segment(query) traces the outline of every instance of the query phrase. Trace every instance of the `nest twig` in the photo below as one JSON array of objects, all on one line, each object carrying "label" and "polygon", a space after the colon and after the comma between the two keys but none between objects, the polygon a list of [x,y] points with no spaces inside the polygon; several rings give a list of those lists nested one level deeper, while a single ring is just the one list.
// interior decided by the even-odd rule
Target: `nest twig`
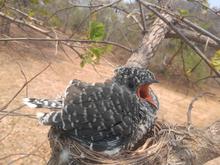
[{"label": "nest twig", "polygon": [[156,121],[150,135],[148,134],[144,142],[140,144],[134,151],[125,151],[113,156],[104,155],[103,153],[92,151],[69,138],[62,136],[58,130],[52,127],[49,132],[49,138],[51,150],[51,156],[49,160],[48,165],[89,165],[93,164],[104,165],[135,165],[156,164],[163,165],[168,164],[173,165],[180,164],[199,165],[204,163],[220,155],[220,121],[216,122],[206,129],[197,129],[192,127],[189,133],[187,126],[175,126],[168,124],[163,123]]},{"label": "nest twig", "polygon": [[[170,131],[165,131],[169,127],[159,122],[157,122],[151,132],[151,137],[148,137],[136,150],[132,151],[125,151],[121,153],[114,156],[108,156],[98,152],[92,151],[86,148],[75,141],[66,137],[61,137],[59,132],[55,128],[51,128],[49,134],[49,138],[50,144],[52,151],[51,157],[48,164],[50,165],[59,164],[87,164],[85,165],[94,164],[105,164],[109,165],[126,164],[144,164],[161,163],[168,154],[169,150],[167,143],[168,136],[170,133]],[[164,152],[161,152],[162,147]],[[63,155],[66,154],[66,156]]]}]

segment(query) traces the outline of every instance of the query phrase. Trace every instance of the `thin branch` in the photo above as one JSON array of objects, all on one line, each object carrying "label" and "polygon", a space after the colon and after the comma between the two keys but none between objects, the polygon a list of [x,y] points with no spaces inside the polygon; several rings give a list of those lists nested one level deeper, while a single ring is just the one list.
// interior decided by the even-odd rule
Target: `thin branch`
[{"label": "thin branch", "polygon": [[[200,32],[202,34],[211,38],[218,43],[219,46],[220,44],[220,38],[211,33],[206,30],[202,28],[197,25],[196,25],[189,20],[185,18],[170,11],[165,8],[161,7],[151,3],[141,0],[139,0],[142,4],[150,10],[152,9],[152,7],[165,12],[170,15],[183,22],[198,32]],[[151,9],[149,9],[150,7]]]},{"label": "thin branch", "polygon": [[[209,46],[215,49],[220,49],[220,44],[216,43],[213,39],[211,39],[208,37],[204,35],[194,32],[184,30],[180,30],[180,29],[178,30],[185,36],[192,41],[197,42],[195,43],[206,44],[208,39],[208,41],[209,41],[207,45],[208,46]],[[171,31],[172,32],[168,32],[166,35],[166,38],[179,38],[178,34],[175,33]]]},{"label": "thin branch", "polygon": [[[86,5],[74,4],[70,4],[73,6],[63,8],[58,10],[51,15],[47,20],[47,21],[51,19],[52,17],[56,15],[60,12],[61,12],[72,9],[77,7],[84,8],[91,8],[89,9],[94,8],[103,7],[104,5],[105,4],[95,5]],[[125,9],[124,8],[112,5],[107,7],[118,10],[128,15],[131,13]],[[143,31],[143,28],[141,24],[138,20],[134,15],[131,15],[131,17],[134,21],[137,25],[138,23],[139,28]]]},{"label": "thin branch", "polygon": [[29,80],[22,85],[22,86],[14,95],[4,106],[0,108],[0,112],[1,111],[7,108],[11,103],[20,93],[26,86],[27,85],[41,74],[50,67],[51,64],[48,65],[44,68],[38,73],[35,75]]},{"label": "thin branch", "polygon": [[143,34],[147,33],[146,32],[146,27],[145,16],[142,6],[141,2],[138,0],[138,2],[140,10],[142,23],[143,30]]},{"label": "thin branch", "polygon": [[204,92],[204,93],[199,94],[194,97],[190,103],[188,108],[187,115],[187,122],[188,130],[192,125],[192,120],[191,115],[194,103],[200,98],[204,96],[205,95],[212,95],[213,97],[213,93],[208,92]]},{"label": "thin branch", "polygon": [[32,119],[36,119],[37,121],[37,119],[36,115],[32,115],[23,113],[16,112],[11,110],[7,111],[3,110],[4,111],[0,111],[0,115],[2,115],[3,113],[3,115],[7,113],[7,116],[12,116],[15,117],[13,116],[26,117]]},{"label": "thin branch", "polygon": [[31,23],[24,20],[20,20],[7,15],[5,13],[1,12],[0,13],[0,17],[6,18],[6,19],[10,20],[10,21],[15,23],[24,25],[34,30],[44,34],[47,34],[51,31],[47,31],[40,28],[32,24]]},{"label": "thin branch", "polygon": [[130,18],[130,17],[134,20],[135,24],[137,24],[140,30],[144,31],[144,29],[142,25],[138,19],[137,19],[135,15],[131,14],[130,13],[130,12],[123,8],[116,6],[112,6],[110,7],[123,12],[129,16],[128,18]]},{"label": "thin branch", "polygon": [[[185,65],[185,61],[183,53],[183,49],[181,49],[181,54],[182,64],[184,75],[185,76],[187,81],[188,81],[187,85],[189,85],[190,80],[187,74],[186,66]],[[188,93],[188,92],[187,91],[187,93]]]},{"label": "thin branch", "polygon": [[60,49],[61,49],[66,57],[70,60],[73,65],[74,63],[74,62],[70,56],[68,54],[64,48],[63,45],[59,44]]},{"label": "thin branch", "polygon": [[8,8],[24,16],[26,17],[24,18],[27,18],[37,24],[42,25],[43,25],[43,22],[33,17],[32,17],[26,13],[20,10],[19,10],[16,8],[6,5],[6,8]]},{"label": "thin branch", "polygon": [[[216,76],[209,76],[211,75],[204,77],[194,82],[196,84],[200,82],[201,81],[208,79],[213,79],[220,78],[220,77]],[[220,84],[219,83],[219,85],[220,85]]]},{"label": "thin branch", "polygon": [[166,59],[163,63],[163,64],[166,68],[167,67],[171,65],[173,60],[174,60],[177,55],[179,55],[180,51],[183,49],[183,45],[182,42],[179,48],[178,48],[176,52],[172,55],[168,62],[166,62]]},{"label": "thin branch", "polygon": [[[70,39],[63,39],[47,38],[28,38],[22,37],[20,38],[0,38],[0,41],[52,41],[59,42],[63,41],[68,42],[77,42],[89,44],[91,43],[104,44],[108,44],[119,47],[127,51],[132,52],[134,51],[132,49],[118,43],[110,41],[100,41],[90,40],[86,40]],[[70,46],[70,44],[68,44],[66,45]]]},{"label": "thin branch", "polygon": [[180,20],[197,31],[198,32],[209,37],[215,41],[220,45],[220,38],[204,29],[193,23],[189,20],[185,18],[180,18]]},{"label": "thin branch", "polygon": [[219,12],[214,10],[200,1],[199,0],[195,0],[196,3],[207,9],[213,13],[219,16],[220,16],[220,13]]},{"label": "thin branch", "polygon": [[196,65],[191,69],[191,73],[192,72],[201,64],[202,60],[201,58]]},{"label": "thin branch", "polygon": [[[99,7],[93,10],[80,22],[76,28],[76,30],[77,30],[82,27],[82,26],[89,17],[90,19],[90,16],[97,12],[98,12],[104,9],[114,5],[120,2],[121,1],[123,0],[117,0],[112,2]],[[71,38],[72,38],[74,34],[72,33],[70,37]]]},{"label": "thin branch", "polygon": [[0,160],[3,160],[13,156],[17,156],[21,155],[22,156],[18,158],[11,161],[7,163],[9,165],[10,163],[10,165],[14,163],[19,160],[26,158],[30,156],[35,156],[40,158],[44,161],[45,165],[47,162],[44,157],[43,157],[40,155],[34,153],[39,150],[43,145],[45,142],[44,140],[41,144],[28,153],[22,153],[12,154],[1,157],[0,156]]},{"label": "thin branch", "polygon": [[16,153],[18,154],[10,154],[0,158],[0,160],[2,160],[6,159],[10,157],[17,156],[23,156],[15,160],[10,162],[10,164],[14,163],[14,162],[19,160],[22,159],[27,158],[25,157],[33,156],[41,158],[44,162],[46,164],[47,163],[46,159],[41,156],[42,155],[34,154],[20,153]]},{"label": "thin branch", "polygon": [[58,10],[56,11],[52,14],[51,14],[47,20],[48,21],[53,17],[59,13],[65,11],[70,10],[77,7],[82,8],[96,8],[104,6],[104,4],[96,5],[85,5],[75,4],[71,4],[71,6],[70,7],[66,7]]},{"label": "thin branch", "polygon": [[4,109],[0,110],[0,113],[5,112],[0,118],[0,120],[1,120],[12,113],[14,113],[14,112],[19,110],[23,108],[25,105],[21,105],[21,106],[15,108],[9,111],[4,111]]},{"label": "thin branch", "polygon": [[202,51],[198,48],[186,37],[174,26],[172,22],[170,22],[165,18],[156,10],[152,7],[147,4],[145,4],[145,2],[141,0],[140,0],[144,6],[154,13],[155,14],[162,20],[177,34],[178,34],[181,39],[190,47],[202,58],[205,62],[215,73],[217,75],[220,77],[220,73],[213,67],[210,61],[206,56],[206,55],[202,53]]}]

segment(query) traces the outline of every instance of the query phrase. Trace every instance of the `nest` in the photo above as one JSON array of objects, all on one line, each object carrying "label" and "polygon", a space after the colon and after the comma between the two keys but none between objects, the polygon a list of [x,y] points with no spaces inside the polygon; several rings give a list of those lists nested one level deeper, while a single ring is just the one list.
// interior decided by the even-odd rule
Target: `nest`
[{"label": "nest", "polygon": [[101,153],[90,150],[81,145],[77,142],[65,137],[59,137],[59,133],[56,129],[52,127],[49,132],[49,138],[51,150],[51,155],[50,159],[48,163],[50,165],[60,165],[69,164],[73,165],[84,164],[88,165],[93,164],[117,165],[126,164],[126,165],[131,164],[139,164],[137,165],[146,164],[163,164],[167,157],[169,152],[168,141],[169,131],[163,131],[168,129],[168,125],[163,124],[157,121],[152,130],[151,136],[145,139],[135,150],[131,151],[125,151],[115,155],[111,156],[105,155]]}]

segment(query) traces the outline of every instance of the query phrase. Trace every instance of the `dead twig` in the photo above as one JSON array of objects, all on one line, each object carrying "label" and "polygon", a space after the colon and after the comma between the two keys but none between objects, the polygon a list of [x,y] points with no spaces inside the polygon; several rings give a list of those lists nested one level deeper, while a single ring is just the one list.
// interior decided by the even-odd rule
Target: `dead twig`
[{"label": "dead twig", "polygon": [[[97,8],[96,8],[89,13],[78,25],[76,28],[76,31],[80,30],[78,29],[81,28],[83,24],[84,24],[86,20],[88,20],[91,16],[92,15],[95,13],[100,11],[104,9],[114,5],[120,2],[121,1],[123,0],[118,0],[114,1],[110,3],[103,5]],[[72,38],[74,34],[71,34],[70,38]]]},{"label": "dead twig", "polygon": [[8,5],[5,5],[5,7],[14,11],[22,15],[26,18],[27,18],[37,24],[42,25],[43,25],[43,22],[35,18],[30,16],[30,14],[28,14],[18,9]]},{"label": "dead twig", "polygon": [[147,33],[146,32],[146,27],[145,16],[142,6],[141,2],[138,0],[138,2],[140,10],[142,23],[143,30],[143,34]]},{"label": "dead twig", "polygon": [[[164,60],[163,64],[165,67],[169,67],[172,64],[172,62],[178,54],[178,56],[182,49],[183,49],[183,44],[181,43],[180,47],[177,49],[177,51],[171,56],[171,58],[168,60],[168,62],[166,60]],[[166,59],[166,58],[165,59]]]},{"label": "dead twig", "polygon": [[194,2],[200,5],[204,8],[207,9],[218,16],[220,16],[220,13],[219,12],[214,10],[207,5],[206,5],[199,0],[196,0],[191,2]]},{"label": "dead twig", "polygon": [[18,155],[22,156],[9,162],[8,165],[10,165],[22,159],[24,159],[28,157],[33,156],[41,158],[44,162],[46,165],[47,163],[47,162],[45,158],[40,155],[34,153],[41,148],[45,142],[46,141],[42,142],[39,146],[35,148],[31,151],[29,153],[25,153],[11,154],[0,158],[0,160],[3,160],[13,156],[20,156]]},{"label": "dead twig", "polygon": [[24,20],[21,20],[17,19],[5,14],[6,13],[0,12],[0,17],[2,17],[6,19],[10,20],[10,21],[15,23],[24,25],[34,30],[44,34],[47,34],[51,31],[44,30],[32,24],[30,23],[32,22],[28,22]]},{"label": "dead twig", "polygon": [[191,128],[192,124],[192,119],[191,115],[194,103],[200,98],[204,96],[205,95],[212,95],[212,96],[215,94],[208,92],[203,92],[205,93],[201,93],[195,96],[190,103],[188,108],[187,115],[187,122],[188,130]]},{"label": "dead twig", "polygon": [[[32,115],[23,113],[15,112],[16,111],[11,110],[7,111],[4,110],[0,112],[0,116],[2,114],[6,114],[7,112],[7,116],[11,116],[15,117],[13,116],[26,117],[32,119],[37,119],[36,116],[37,115]],[[24,107],[23,105],[22,108]],[[17,108],[16,112],[17,110],[18,110]]]},{"label": "dead twig", "polygon": [[[70,39],[64,39],[56,38],[58,39],[54,38],[33,38],[25,37],[21,37],[19,38],[0,38],[0,41],[47,41],[62,42],[62,41],[67,42],[78,42],[88,44],[92,43],[103,44],[107,44],[119,47],[129,52],[133,52],[133,50],[132,49],[118,43],[110,41],[100,41],[90,40],[86,40]],[[70,47],[71,46],[70,43],[68,43],[66,44]]]},{"label": "dead twig", "polygon": [[1,111],[7,108],[11,103],[20,93],[26,86],[27,85],[41,74],[50,67],[51,64],[48,65],[44,68],[38,73],[35,75],[21,86],[21,87],[15,94],[4,106],[0,108],[0,112]]},{"label": "dead twig", "polygon": [[[206,45],[215,49],[220,49],[220,44],[217,43],[212,39],[204,35],[194,32],[190,31],[182,30],[179,29],[180,32],[185,36],[192,41],[193,41],[200,44],[206,44],[208,39],[208,44]],[[172,32],[168,32],[166,35],[166,38],[179,38],[179,37],[176,33],[171,31]]]}]

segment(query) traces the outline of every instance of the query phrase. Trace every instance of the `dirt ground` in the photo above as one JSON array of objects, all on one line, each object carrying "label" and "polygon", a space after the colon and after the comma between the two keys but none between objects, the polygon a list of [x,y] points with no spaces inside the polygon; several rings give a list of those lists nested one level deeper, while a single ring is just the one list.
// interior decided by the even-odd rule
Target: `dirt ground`
[{"label": "dirt ground", "polygon": [[[15,111],[14,109],[23,104],[21,101],[28,93],[28,97],[50,98],[55,98],[60,96],[71,79],[79,79],[88,82],[101,82],[113,75],[113,71],[116,65],[106,59],[102,59],[99,65],[96,66],[96,72],[92,66],[88,66],[81,68],[79,64],[81,60],[71,51],[66,48],[66,52],[69,54],[69,58],[60,50],[56,56],[55,54],[55,49],[50,44],[47,48],[40,46],[33,46],[30,44],[19,44],[15,42],[6,46],[0,45],[0,107],[6,104],[21,87],[25,82],[24,76],[21,72],[21,68],[28,80],[29,79],[40,71],[50,63],[52,64],[48,69],[35,79],[17,96],[6,110],[9,111],[13,111],[24,114],[21,116],[10,116],[10,114],[6,114],[7,116],[0,120],[0,151],[0,165],[7,164],[18,164],[25,165],[29,164],[38,165],[45,164],[49,157],[50,151],[47,137],[48,127],[39,125],[36,119],[31,118],[38,110],[25,107]],[[185,94],[186,89],[182,86],[178,86],[162,80],[160,80],[160,83],[152,86],[159,98],[160,102],[160,110],[158,116],[159,120],[165,120],[168,122],[175,124],[182,124],[186,123],[186,112],[193,97],[193,93]],[[204,97],[195,103],[192,115],[193,126],[194,125],[202,128],[207,126],[215,121],[220,119],[220,103],[218,99],[211,97]],[[219,97],[220,93],[220,89],[214,89],[210,88],[209,90],[215,93]],[[220,161],[216,161],[209,164],[209,165],[220,164]],[[0,118],[2,118],[5,113],[1,111]],[[67,58],[73,59],[71,61]]]}]

